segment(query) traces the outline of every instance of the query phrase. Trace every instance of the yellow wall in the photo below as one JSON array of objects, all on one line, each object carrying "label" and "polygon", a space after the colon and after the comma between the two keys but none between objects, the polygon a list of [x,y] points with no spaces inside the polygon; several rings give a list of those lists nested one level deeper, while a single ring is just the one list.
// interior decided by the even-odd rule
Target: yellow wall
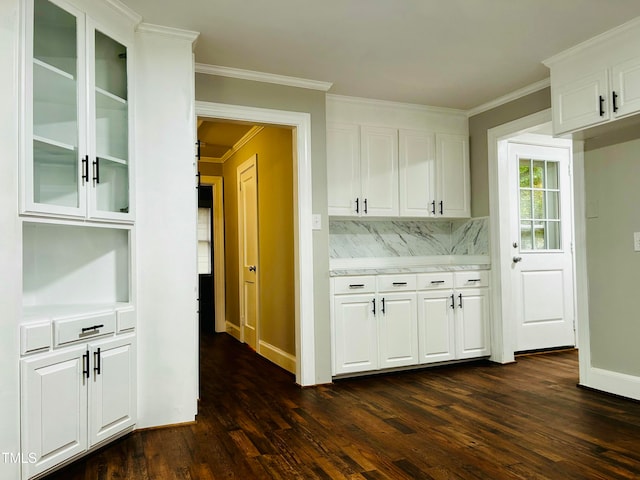
[{"label": "yellow wall", "polygon": [[217,163],[203,162],[199,162],[198,168],[201,175],[206,176],[223,176],[223,164]]},{"label": "yellow wall", "polygon": [[286,128],[266,127],[223,164],[225,227],[226,303],[226,320],[239,326],[238,235],[237,214],[237,166],[257,153],[259,236],[259,260],[258,271],[259,289],[260,339],[295,356],[294,268],[293,193],[293,156],[292,131]]}]

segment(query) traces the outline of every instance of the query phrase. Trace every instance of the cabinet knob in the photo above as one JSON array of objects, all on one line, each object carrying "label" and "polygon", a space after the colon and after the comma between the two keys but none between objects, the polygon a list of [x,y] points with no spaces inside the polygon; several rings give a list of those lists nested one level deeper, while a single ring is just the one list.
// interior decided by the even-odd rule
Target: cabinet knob
[{"label": "cabinet knob", "polygon": [[252,265],[253,266],[249,266],[248,270],[251,272],[256,272],[256,266]]}]

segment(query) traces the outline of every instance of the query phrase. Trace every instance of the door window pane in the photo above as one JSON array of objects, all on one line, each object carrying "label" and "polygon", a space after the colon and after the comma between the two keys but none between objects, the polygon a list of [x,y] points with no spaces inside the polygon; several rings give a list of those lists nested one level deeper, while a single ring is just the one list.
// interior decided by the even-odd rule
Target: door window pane
[{"label": "door window pane", "polygon": [[548,225],[547,232],[547,239],[548,243],[547,246],[548,249],[561,249],[560,240],[560,223],[556,221],[549,221],[547,225]]},{"label": "door window pane", "polygon": [[520,227],[520,240],[521,250],[533,250],[532,229],[532,222],[528,221],[522,221]]},{"label": "door window pane", "polygon": [[534,222],[534,250],[541,250],[546,249],[545,228],[547,222]]},{"label": "door window pane", "polygon": [[524,220],[524,219],[528,219],[532,218],[531,194],[531,190],[520,190],[520,218]]},{"label": "door window pane", "polygon": [[530,163],[530,159],[520,159],[520,166],[519,170],[520,180],[520,187],[524,187],[527,188],[531,187],[531,180]]},{"label": "door window pane", "polygon": [[545,208],[544,195],[544,191],[538,190],[533,190],[533,200],[534,218],[539,219],[545,219]]}]

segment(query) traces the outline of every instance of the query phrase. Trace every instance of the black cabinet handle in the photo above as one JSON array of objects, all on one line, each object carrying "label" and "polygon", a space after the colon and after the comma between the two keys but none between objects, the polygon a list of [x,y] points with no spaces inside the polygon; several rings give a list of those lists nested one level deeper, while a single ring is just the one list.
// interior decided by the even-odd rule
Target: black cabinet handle
[{"label": "black cabinet handle", "polygon": [[440,214],[443,215],[443,201],[441,201],[439,202],[440,210]]},{"label": "black cabinet handle", "polygon": [[94,351],[94,364],[96,365],[94,368],[94,372],[96,372],[99,376],[101,373],[101,350],[99,347],[95,353]]},{"label": "black cabinet handle", "polygon": [[96,157],[95,161],[91,163],[93,164],[93,166],[94,174],[92,179],[94,182],[94,184],[98,184],[100,183],[99,176],[99,157]]},{"label": "black cabinet handle", "polygon": [[392,285],[395,286],[406,286],[407,284],[407,282],[393,282]]},{"label": "black cabinet handle", "polygon": [[612,97],[613,111],[614,113],[618,111],[617,101],[618,95],[614,90],[612,93]]},{"label": "black cabinet handle", "polygon": [[431,203],[432,209],[431,208],[431,212],[434,216],[436,213],[436,209],[435,205],[436,203],[434,199]]},{"label": "black cabinet handle", "polygon": [[365,284],[349,284],[349,288],[364,288]]},{"label": "black cabinet handle", "polygon": [[100,324],[98,325],[94,325],[90,327],[83,327],[81,330],[82,333],[85,333],[90,331],[94,331],[104,327],[104,324]]},{"label": "black cabinet handle", "polygon": [[434,284],[442,284],[446,282],[443,280],[434,280],[429,283]]},{"label": "black cabinet handle", "polygon": [[356,213],[359,213],[359,198],[356,198]]},{"label": "black cabinet handle", "polygon": [[480,279],[469,279],[468,282],[479,282],[482,280]]},{"label": "black cabinet handle", "polygon": [[372,301],[373,308],[372,311],[375,317],[376,313],[376,306],[375,297]]},{"label": "black cabinet handle", "polygon": [[459,300],[459,308],[462,308],[463,307],[462,302],[462,296],[461,292],[458,296]]},{"label": "black cabinet handle", "polygon": [[455,309],[455,299],[454,294],[451,294],[451,303],[450,307],[451,309]]},{"label": "black cabinet handle", "polygon": [[601,117],[605,115],[604,105],[604,101],[605,101],[604,97],[602,95],[600,96],[599,97],[599,114]]},{"label": "black cabinet handle", "polygon": [[385,300],[383,296],[382,301],[382,310],[381,310],[384,315],[385,312]]},{"label": "black cabinet handle", "polygon": [[88,183],[89,179],[89,165],[88,167],[89,158],[87,154],[82,160],[82,177],[83,185],[85,181],[86,182]]},{"label": "black cabinet handle", "polygon": [[367,204],[368,202],[366,197],[364,200],[364,213],[367,214],[368,214],[368,206]]},{"label": "black cabinet handle", "polygon": [[82,355],[83,359],[83,374],[86,378],[90,378],[89,365],[89,351],[87,350],[85,354]]}]

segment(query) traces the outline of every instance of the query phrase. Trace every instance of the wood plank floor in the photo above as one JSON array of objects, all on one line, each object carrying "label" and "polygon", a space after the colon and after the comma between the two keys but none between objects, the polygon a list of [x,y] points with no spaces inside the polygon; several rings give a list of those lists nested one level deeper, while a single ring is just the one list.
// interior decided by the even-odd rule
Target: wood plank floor
[{"label": "wood plank floor", "polygon": [[607,479],[640,478],[640,404],[576,387],[578,373],[577,352],[573,351],[521,357],[516,364],[501,366],[485,362],[339,381],[331,385],[302,389],[295,386],[293,376],[266,361],[225,334],[203,336],[201,352],[201,401],[197,424],[134,433],[52,475],[47,480],[163,479],[443,479]]}]

